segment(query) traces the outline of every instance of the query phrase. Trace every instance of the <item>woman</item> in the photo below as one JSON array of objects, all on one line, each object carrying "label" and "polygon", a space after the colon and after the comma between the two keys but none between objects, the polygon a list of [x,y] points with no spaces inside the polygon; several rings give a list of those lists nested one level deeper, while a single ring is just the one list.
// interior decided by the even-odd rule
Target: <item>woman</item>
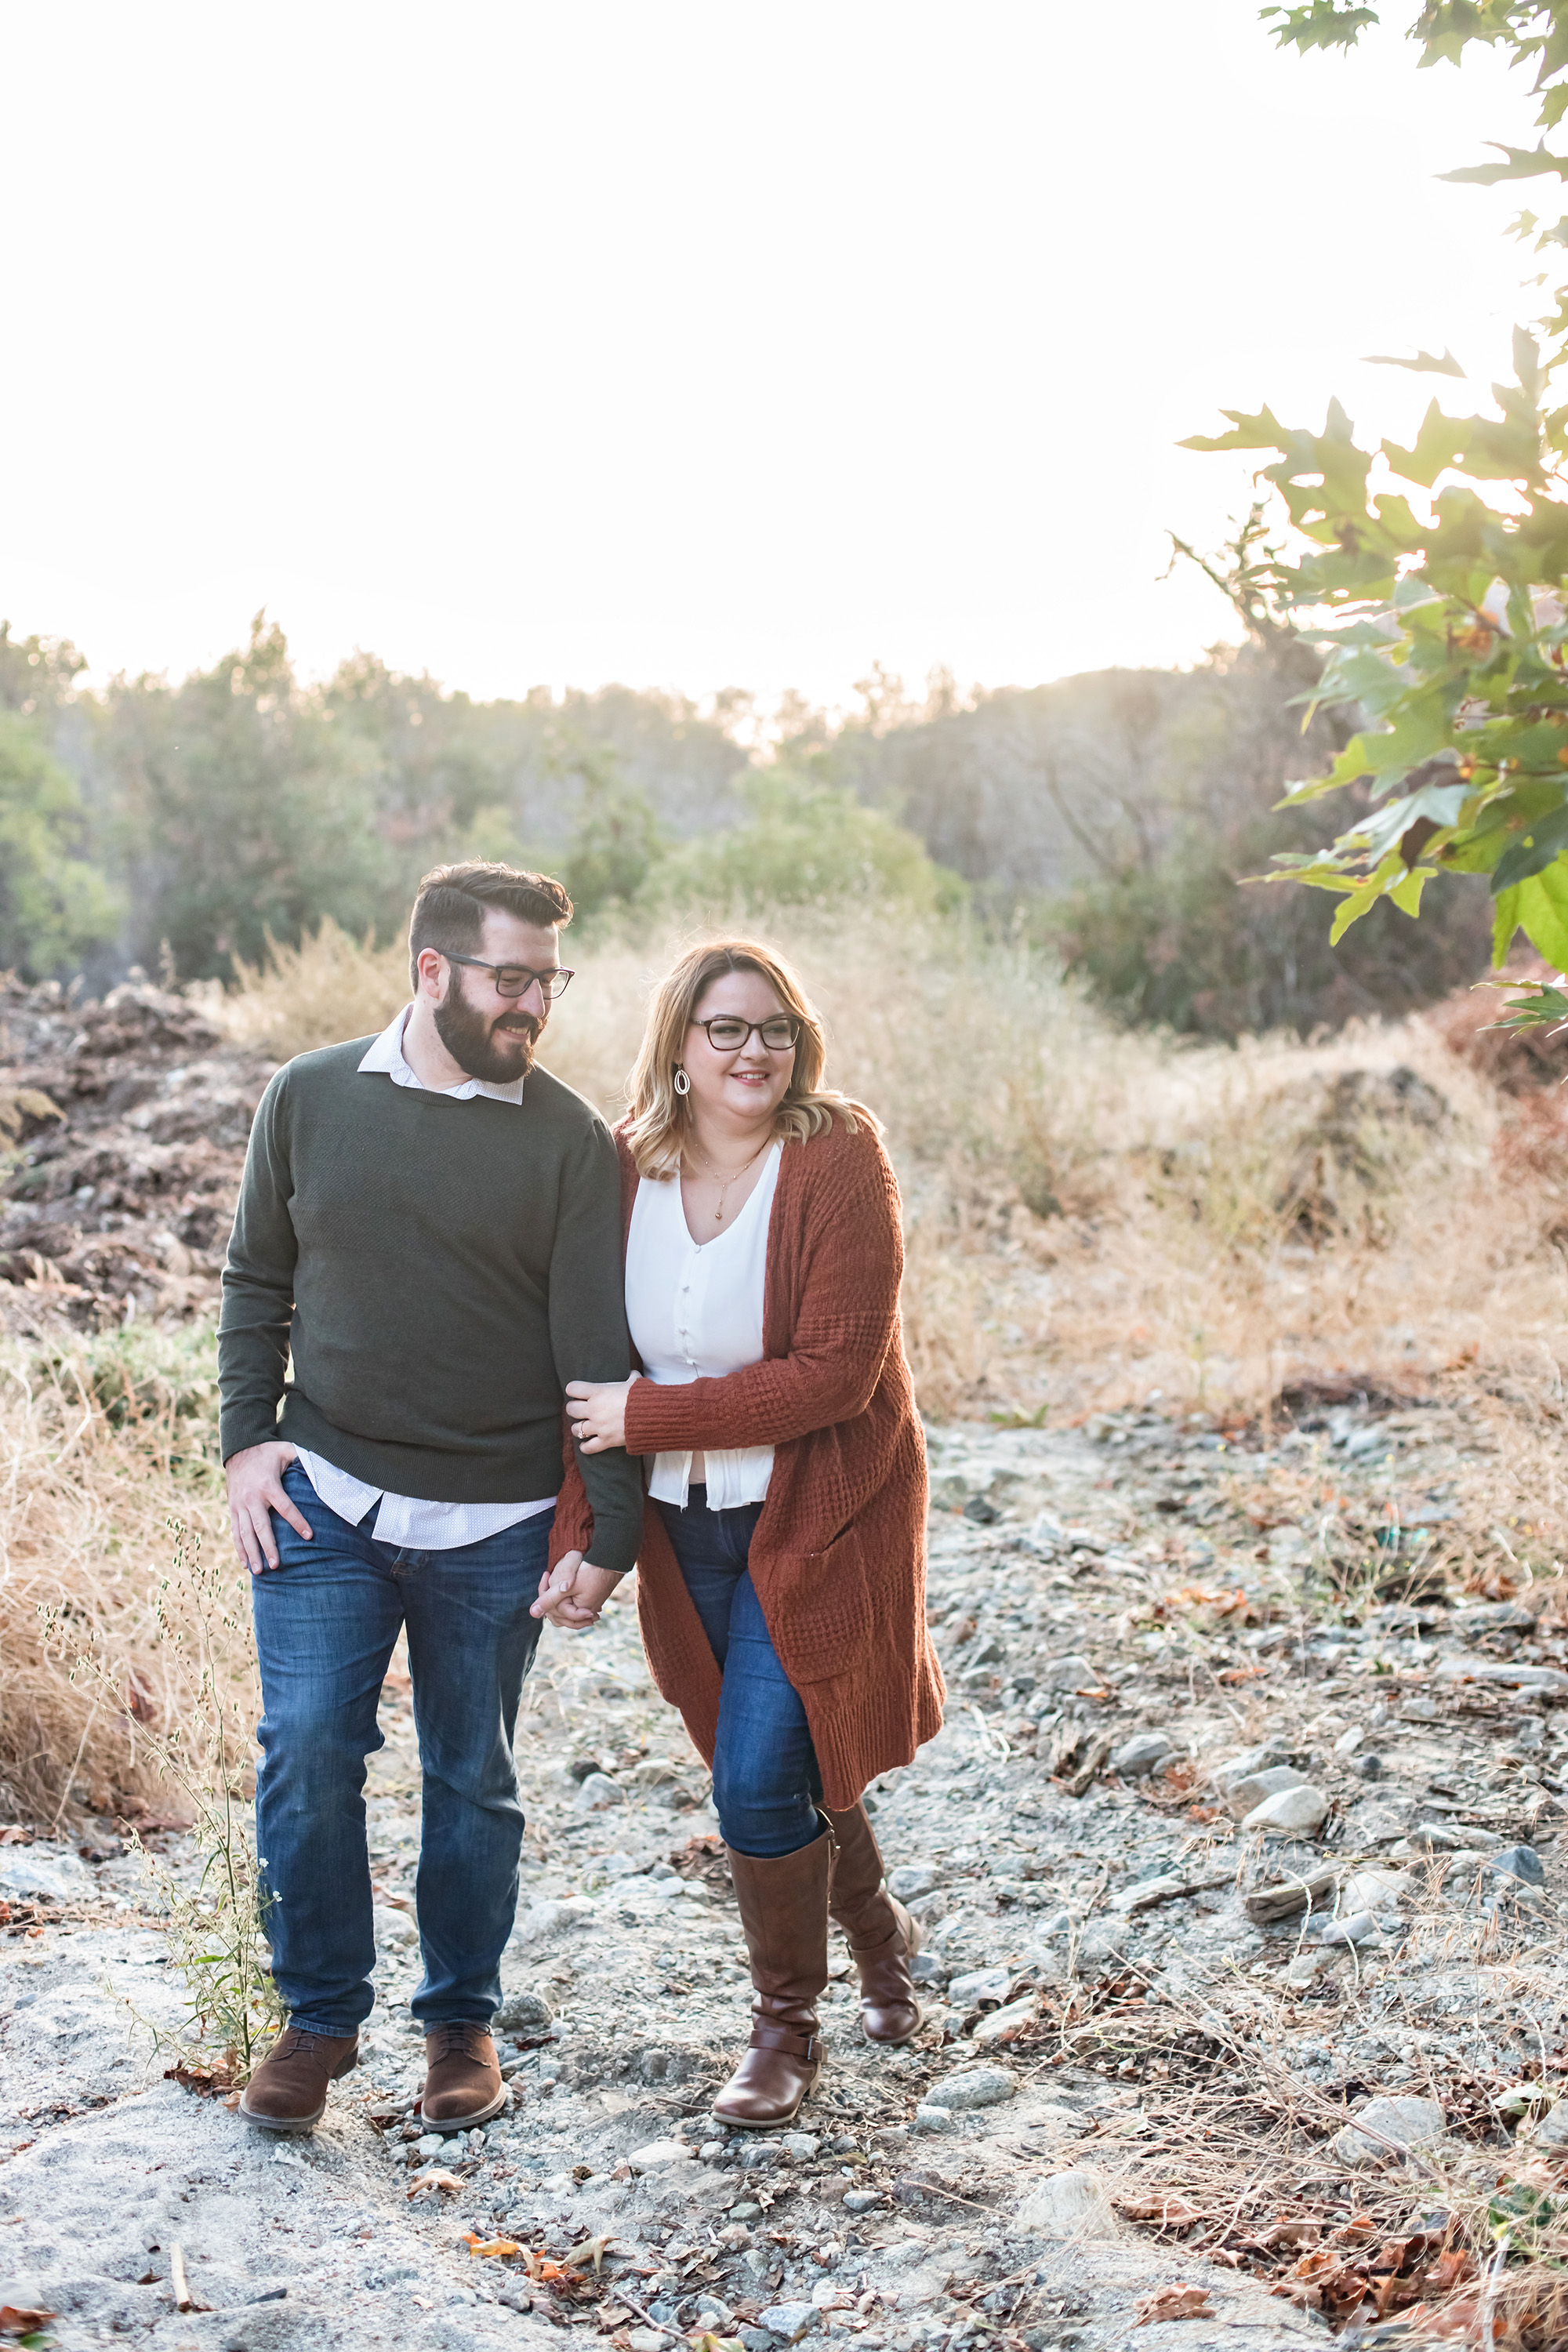
[{"label": "woman", "polygon": [[[906,1763],[940,1726],[943,1687],[924,1621],[925,1453],[898,1319],[902,1247],[898,1187],[870,1115],[822,1085],[826,1052],[821,1025],[790,968],[764,948],[737,940],[688,951],[656,990],[618,1141],[622,1161],[627,1314],[641,1375],[619,1384],[569,1383],[567,1413],[584,1453],[622,1446],[650,1459],[637,1590],[642,1632],[655,1677],[713,1770],[714,1796],[747,1943],[755,1998],[750,2048],[713,2110],[731,2125],[763,2129],[792,2119],[822,2071],[816,2004],[826,1980],[829,1912],[858,1963],[864,2031],[878,2042],[907,2042],[921,2024],[910,1967],[919,1931],[889,1893],[861,1791],[879,1772]],[[592,1525],[569,1449],[549,1573],[535,1610],[565,1625],[592,1622],[616,1580],[584,1563]]]}]

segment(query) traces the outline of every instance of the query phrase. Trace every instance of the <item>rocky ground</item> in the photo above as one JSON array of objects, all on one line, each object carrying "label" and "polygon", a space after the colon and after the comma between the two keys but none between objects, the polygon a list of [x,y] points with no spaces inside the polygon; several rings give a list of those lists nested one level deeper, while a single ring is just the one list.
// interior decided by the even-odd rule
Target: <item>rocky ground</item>
[{"label": "rocky ground", "polygon": [[192,1001],[133,979],[100,1001],[80,1001],[56,982],[28,989],[0,973],[0,1326],[30,1337],[58,1321],[89,1331],[142,1318],[182,1317],[212,1311],[252,1116],[273,1065],[234,1050]]},{"label": "rocky ground", "polygon": [[405,1684],[389,1685],[371,1788],[381,1996],[363,2051],[314,2139],[279,2147],[166,2074],[147,2027],[177,2024],[181,2000],[140,1864],[104,1822],[84,1850],[13,1831],[0,1856],[0,2301],[46,2312],[65,2352],[143,2333],[166,2349],[523,2344],[563,2326],[644,2352],[710,2335],[756,2352],[836,2335],[874,2352],[1089,2351],[1411,2342],[1412,2311],[1475,2308],[1459,2225],[1539,2198],[1568,2150],[1560,1849],[1568,1737],[1560,1580],[1528,1580],[1499,1528],[1488,1599],[1458,1583],[1455,1496],[1478,1436],[1462,1404],[1412,1405],[1380,1395],[1297,1396],[1292,1425],[1272,1436],[1143,1412],[1066,1430],[933,1429],[931,1611],[952,1689],[945,1730],[872,1794],[893,1881],[922,1920],[929,2020],[915,2047],[889,2053],[860,2041],[847,1957],[836,1953],[825,2083],[794,2132],[726,2136],[707,2106],[744,2038],[744,1958],[700,1764],[647,1678],[628,1598],[587,1638],[546,1634],[527,1705],[521,1764],[530,1823],[523,1900],[503,1970],[510,2110],[484,2133],[439,2142],[412,2121],[423,2047],[403,2005],[415,1981],[418,1778]]}]

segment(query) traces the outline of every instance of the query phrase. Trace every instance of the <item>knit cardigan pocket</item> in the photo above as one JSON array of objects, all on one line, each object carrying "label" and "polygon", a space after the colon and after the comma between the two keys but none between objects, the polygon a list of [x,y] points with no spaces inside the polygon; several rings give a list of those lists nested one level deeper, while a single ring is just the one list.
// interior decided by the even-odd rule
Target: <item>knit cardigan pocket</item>
[{"label": "knit cardigan pocket", "polygon": [[820,1552],[781,1552],[770,1565],[761,1596],[773,1636],[790,1680],[798,1685],[826,1681],[844,1673],[847,1660],[863,1655],[874,1630],[874,1613],[864,1547],[853,1523],[840,1531]]}]

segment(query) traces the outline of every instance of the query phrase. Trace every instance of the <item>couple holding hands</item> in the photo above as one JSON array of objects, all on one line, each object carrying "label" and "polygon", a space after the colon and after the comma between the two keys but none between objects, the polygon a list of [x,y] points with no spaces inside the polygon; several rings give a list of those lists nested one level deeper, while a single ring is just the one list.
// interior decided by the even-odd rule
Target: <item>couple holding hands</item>
[{"label": "couple holding hands", "polygon": [[906,2042],[921,2022],[910,1967],[919,1932],[888,1892],[862,1790],[939,1728],[943,1686],[924,1622],[925,1452],[899,1326],[902,1247],[898,1189],[872,1116],[826,1085],[823,1028],[789,966],[762,945],[736,940],[689,949],[658,983],[616,1130],[533,1059],[540,1034],[572,977],[559,958],[572,902],[550,877],[482,863],[437,868],[421,885],[409,928],[413,1000],[380,1035],[303,1055],[277,1072],[257,1113],[224,1279],[219,1342],[223,1448],[235,1541],[251,1574],[263,1696],[256,1825],[275,1977],[289,2022],[242,2095],[241,2114],[267,2130],[308,2132],[355,2057],[375,1958],[363,1789],[386,1664],[405,1627],[424,1782],[416,1899],[424,1975],[411,2003],[427,2042],[423,2121],[451,2132],[488,2120],[506,2097],[489,2031],[517,1899],[522,1832],[512,1747],[518,1705],[543,1622],[584,1629],[635,1563],[641,1632],[656,1681],[710,1765],[754,1986],[751,2042],[713,2111],[731,2126],[763,2129],[792,2119],[823,2067],[816,2004],[827,1979],[829,1920],[844,1932],[859,1973],[863,2030],[876,2041]]}]

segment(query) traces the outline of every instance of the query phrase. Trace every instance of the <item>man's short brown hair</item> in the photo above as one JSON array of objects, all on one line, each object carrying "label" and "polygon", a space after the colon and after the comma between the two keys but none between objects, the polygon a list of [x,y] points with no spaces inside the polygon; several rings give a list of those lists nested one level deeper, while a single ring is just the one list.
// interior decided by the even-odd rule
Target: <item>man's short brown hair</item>
[{"label": "man's short brown hair", "polygon": [[448,953],[471,953],[480,945],[485,909],[496,906],[523,922],[540,928],[564,926],[572,920],[574,906],[564,887],[552,877],[500,863],[469,861],[431,868],[420,883],[409,925],[410,981],[417,988],[417,957],[426,947]]}]

